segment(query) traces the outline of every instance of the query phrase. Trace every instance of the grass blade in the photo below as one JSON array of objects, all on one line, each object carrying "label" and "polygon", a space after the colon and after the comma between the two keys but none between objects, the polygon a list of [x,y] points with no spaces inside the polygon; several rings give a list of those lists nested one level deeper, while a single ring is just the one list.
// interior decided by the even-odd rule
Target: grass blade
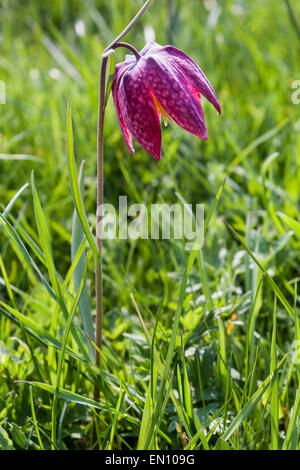
[{"label": "grass blade", "polygon": [[[266,378],[262,384],[258,389],[252,396],[244,406],[222,436],[222,440],[228,440],[231,436],[241,424],[249,415],[260,399],[267,389],[274,378],[274,371]],[[280,362],[275,370],[279,370],[281,366],[286,359],[288,355],[285,355]]]},{"label": "grass blade", "polygon": [[88,222],[83,203],[82,198],[80,191],[76,169],[73,141],[72,117],[71,114],[71,106],[70,101],[68,101],[67,112],[67,157],[69,176],[70,183],[75,207],[84,232],[86,236],[91,249],[95,257],[98,258],[99,254],[95,240],[90,228]]},{"label": "grass blade", "polygon": [[270,373],[274,373],[274,379],[272,385],[270,402],[271,400],[271,432],[272,446],[272,450],[278,450],[278,443],[279,421],[279,399],[278,395],[279,391],[278,386],[278,371],[276,365],[276,321],[277,303],[276,296],[274,301],[273,322],[273,327],[271,343],[271,354],[270,369]]},{"label": "grass blade", "polygon": [[22,253],[25,259],[31,267],[35,270],[39,277],[51,296],[57,301],[57,298],[55,293],[39,269],[34,261],[31,257],[24,244],[13,227],[3,215],[4,214],[0,214],[0,223],[6,231],[10,237],[20,250]]},{"label": "grass blade", "polygon": [[257,259],[252,252],[243,241],[241,238],[229,223],[225,220],[224,221],[224,222],[229,229],[233,234],[235,237],[241,244],[253,260],[257,265],[263,272],[269,284],[293,320],[294,318],[294,312],[293,308],[289,303],[283,294],[274,281],[268,273],[267,271]]},{"label": "grass blade", "polygon": [[[58,361],[57,371],[56,378],[56,387],[58,388],[60,385],[61,376],[67,343],[73,317],[79,301],[86,278],[87,265],[86,263],[85,267],[81,282],[69,313],[62,342],[62,346],[60,350]],[[57,405],[57,398],[55,395],[53,400],[52,415],[52,441],[56,443],[56,427]]]},{"label": "grass blade", "polygon": [[[94,332],[90,301],[89,298],[87,284],[85,281],[79,301],[79,308],[84,332],[94,341]],[[72,263],[76,259],[76,255],[84,238],[84,234],[76,208],[75,207],[73,218],[71,254]],[[78,290],[84,272],[84,268],[86,260],[86,254],[83,252],[73,273],[75,289]],[[78,181],[81,194],[83,195],[84,185],[84,161],[80,165],[79,179]],[[93,359],[94,355],[94,349],[90,341],[87,338],[87,342],[91,358]]]}]

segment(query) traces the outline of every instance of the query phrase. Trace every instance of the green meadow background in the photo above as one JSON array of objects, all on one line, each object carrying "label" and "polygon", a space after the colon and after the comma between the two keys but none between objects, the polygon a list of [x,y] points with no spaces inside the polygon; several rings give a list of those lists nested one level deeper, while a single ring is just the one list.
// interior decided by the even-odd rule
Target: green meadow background
[{"label": "green meadow background", "polygon": [[[104,242],[104,342],[100,369],[95,368],[92,321],[95,311],[94,255],[84,236],[76,213],[68,173],[66,143],[71,134],[67,126],[67,99],[71,101],[75,158],[78,174],[81,163],[81,188],[89,225],[94,232],[96,201],[96,140],[99,64],[104,47],[127,25],[144,2],[131,0],[34,0],[0,0],[0,79],[6,84],[6,104],[0,104],[0,355],[0,449],[269,449],[299,449],[300,358],[296,348],[300,339],[298,293],[300,233],[300,105],[292,103],[293,83],[300,78],[300,6],[296,0],[268,0],[157,0],[126,40],[140,50],[150,37],[160,44],[173,44],[191,56],[209,78],[221,103],[222,113],[219,117],[211,105],[203,100],[209,139],[204,142],[171,123],[163,131],[162,161],[155,161],[135,142],[135,155],[130,155],[122,138],[111,97],[106,111],[104,152],[105,202],[117,205],[119,195],[127,195],[129,203],[205,203],[206,229],[203,249],[194,255],[184,250],[184,240],[113,240]],[[93,401],[93,384],[101,388],[100,402]],[[117,49],[118,61],[124,60],[124,50]],[[97,423],[93,439],[93,420]]]}]

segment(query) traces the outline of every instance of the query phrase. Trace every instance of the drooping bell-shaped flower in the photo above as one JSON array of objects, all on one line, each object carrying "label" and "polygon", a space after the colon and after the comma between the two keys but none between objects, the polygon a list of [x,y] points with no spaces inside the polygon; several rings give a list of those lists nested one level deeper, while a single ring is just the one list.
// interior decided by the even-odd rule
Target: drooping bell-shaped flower
[{"label": "drooping bell-shaped flower", "polygon": [[132,143],[132,135],[142,147],[153,157],[157,160],[161,160],[161,134],[160,117],[162,116],[166,124],[168,118],[174,121],[181,127],[204,140],[208,137],[201,101],[202,95],[213,104],[219,115],[221,111],[219,102],[211,85],[201,69],[182,51],[170,45],[163,47],[154,42],[150,42],[141,50],[139,59],[129,54],[124,61],[116,66],[112,90],[114,102],[119,123],[126,143],[131,153],[135,152]]}]

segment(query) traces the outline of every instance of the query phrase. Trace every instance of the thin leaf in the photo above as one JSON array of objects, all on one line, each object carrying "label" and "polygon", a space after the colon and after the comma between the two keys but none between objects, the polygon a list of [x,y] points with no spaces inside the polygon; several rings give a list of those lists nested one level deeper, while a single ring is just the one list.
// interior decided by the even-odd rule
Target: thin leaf
[{"label": "thin leaf", "polygon": [[224,221],[224,222],[229,229],[233,234],[235,237],[241,244],[250,256],[258,266],[263,272],[264,273],[267,280],[274,292],[277,296],[293,320],[294,318],[294,312],[293,308],[289,303],[282,292],[281,291],[266,270],[257,259],[241,238],[229,223],[225,220]]},{"label": "thin leaf", "polygon": [[[94,341],[94,330],[90,303],[86,281],[85,281],[79,303],[79,308],[84,332]],[[76,258],[76,256],[81,244],[85,238],[78,214],[77,210],[75,207],[73,218],[71,253],[72,264]],[[78,290],[84,272],[84,268],[86,260],[86,254],[83,252],[73,272],[75,289]],[[83,199],[84,183],[84,160],[80,167],[78,184],[79,183],[80,192]],[[94,358],[94,350],[91,343],[87,338],[87,342],[91,358]]]},{"label": "thin leaf", "polygon": [[[228,440],[235,431],[241,424],[249,415],[267,389],[274,378],[274,372],[272,372],[264,381],[258,389],[252,396],[244,406],[222,436],[222,440]],[[276,370],[279,370],[281,366],[288,356],[286,354],[277,366]]]},{"label": "thin leaf", "polygon": [[43,284],[44,284],[50,295],[57,301],[56,295],[35,263],[31,257],[24,244],[13,227],[3,215],[4,214],[0,214],[0,223],[17,246],[19,248],[28,264],[35,270]]},{"label": "thin leaf", "polygon": [[278,211],[278,212],[275,213],[296,233],[300,236],[300,223],[283,213]]},{"label": "thin leaf", "polygon": [[91,249],[95,257],[98,258],[99,256],[99,252],[93,235],[89,226],[83,203],[82,198],[80,191],[76,169],[73,141],[72,119],[71,114],[71,106],[70,101],[68,101],[67,114],[67,159],[68,165],[69,177],[73,198],[74,204],[84,232],[86,236]]}]

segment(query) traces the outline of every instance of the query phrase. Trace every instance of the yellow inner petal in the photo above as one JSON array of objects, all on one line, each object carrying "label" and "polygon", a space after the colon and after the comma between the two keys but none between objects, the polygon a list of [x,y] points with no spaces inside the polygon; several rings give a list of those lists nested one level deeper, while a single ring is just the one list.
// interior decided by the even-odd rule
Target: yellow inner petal
[{"label": "yellow inner petal", "polygon": [[168,124],[167,119],[168,117],[171,121],[170,115],[169,117],[168,115],[164,109],[156,98],[152,92],[152,94],[153,100],[157,111],[159,115],[163,117],[165,127],[167,127]]}]

